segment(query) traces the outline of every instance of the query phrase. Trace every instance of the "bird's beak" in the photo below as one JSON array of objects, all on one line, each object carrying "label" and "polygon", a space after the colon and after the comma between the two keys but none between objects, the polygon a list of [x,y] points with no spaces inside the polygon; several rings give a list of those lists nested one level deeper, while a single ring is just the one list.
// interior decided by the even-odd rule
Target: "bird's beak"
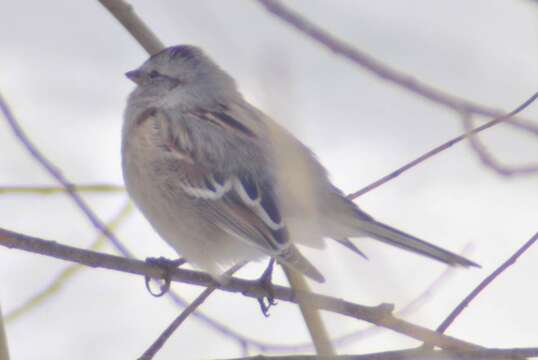
[{"label": "bird's beak", "polygon": [[132,70],[125,73],[125,76],[132,81],[138,85],[140,85],[142,81],[143,75],[141,70],[135,69],[137,70]]}]

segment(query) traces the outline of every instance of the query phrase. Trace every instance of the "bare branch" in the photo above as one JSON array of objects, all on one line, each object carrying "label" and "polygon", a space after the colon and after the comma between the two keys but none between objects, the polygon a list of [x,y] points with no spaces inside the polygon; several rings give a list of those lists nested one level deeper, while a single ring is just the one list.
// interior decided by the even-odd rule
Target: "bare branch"
[{"label": "bare branch", "polygon": [[404,172],[412,168],[448,148],[471,136],[494,126],[512,117],[525,109],[538,98],[538,93],[536,93],[511,112],[488,122],[463,134],[452,139],[443,144],[438,146],[387,175],[365,187],[347,196],[351,199],[354,199],[374,189],[399,176]]},{"label": "bare branch", "polygon": [[150,360],[154,358],[154,357],[164,344],[175,331],[183,322],[190,315],[216,290],[217,286],[213,285],[206,288],[194,301],[190,303],[170,325],[158,338],[144,353],[138,360]]},{"label": "bare branch", "polygon": [[[268,11],[289,25],[336,54],[344,57],[353,63],[369,71],[382,79],[393,83],[408,91],[427,99],[432,102],[459,113],[466,112],[491,118],[507,117],[505,112],[490,108],[444,92],[420,81],[407,74],[399,72],[369,55],[342,41],[306,19],[277,0],[257,0],[261,5]],[[538,127],[530,122],[518,127],[538,134]],[[515,124],[515,119],[511,119],[510,124]]]},{"label": "bare branch", "polygon": [[164,48],[164,45],[147,26],[142,19],[137,16],[132,6],[123,0],[98,0],[122,25],[150,55],[152,55],[160,51]]},{"label": "bare branch", "polygon": [[265,356],[261,355],[257,356],[232,359],[227,360],[314,360],[319,359],[324,360],[469,360],[474,359],[478,360],[491,359],[516,359],[534,357],[538,357],[538,348],[489,349],[477,350],[472,350],[461,352],[454,352],[443,350],[435,350],[419,348],[413,349],[391,351],[357,355],[345,355],[330,357],[324,357],[320,358],[312,355]]},{"label": "bare branch", "polygon": [[472,301],[491,283],[501,274],[517,261],[519,257],[523,255],[538,239],[538,232],[526,242],[510,257],[480,283],[476,288],[472,290],[470,294],[465,297],[439,326],[437,329],[438,332],[443,333]]},{"label": "bare branch", "polygon": [[[472,135],[468,137],[471,147],[485,166],[493,170],[500,175],[504,176],[527,175],[538,173],[538,164],[525,166],[513,167],[502,164],[497,160],[494,157],[479,140],[478,136]],[[462,114],[462,120],[465,131],[468,132],[472,130],[472,116],[469,114]]]},{"label": "bare branch", "polygon": [[[465,350],[482,348],[477,345],[445,335],[394,317],[391,313],[393,306],[385,304],[373,307],[360,305],[328,296],[311,293],[302,293],[301,296],[309,296],[311,304],[317,308],[372,323],[419,340],[427,344],[447,349]],[[141,261],[100,253],[59,244],[57,242],[44,240],[9,231],[4,229],[0,229],[0,245],[74,262],[93,267],[102,268],[158,278],[162,278],[163,272],[161,268]],[[240,293],[248,297],[257,298],[268,295],[265,290],[258,282],[232,278],[218,289],[225,291]],[[214,283],[209,275],[200,272],[181,269],[176,269],[171,275],[173,281],[208,287]],[[292,289],[274,285],[274,298],[288,302],[297,303],[297,294]]]}]

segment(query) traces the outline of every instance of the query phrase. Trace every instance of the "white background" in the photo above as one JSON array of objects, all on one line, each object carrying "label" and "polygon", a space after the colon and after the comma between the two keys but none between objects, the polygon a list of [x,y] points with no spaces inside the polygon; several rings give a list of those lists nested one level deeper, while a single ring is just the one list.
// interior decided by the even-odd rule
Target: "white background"
[{"label": "white background", "polygon": [[[138,0],[131,3],[166,45],[190,43],[200,46],[235,77],[245,97],[284,124],[317,153],[343,191],[353,192],[463,131],[457,115],[381,80],[325,50],[269,15],[253,1],[160,1]],[[74,183],[122,183],[119,146],[123,107],[132,85],[122,74],[146,60],[146,54],[97,1],[19,1],[3,3],[0,12],[0,90],[35,143]],[[510,110],[538,90],[538,6],[531,1],[474,0],[430,1],[321,1],[292,1],[289,5],[343,39],[392,66],[458,96],[503,109]],[[458,253],[469,242],[474,248],[467,255],[484,267],[479,270],[459,270],[408,320],[432,328],[482,279],[538,230],[538,177],[503,178],[484,168],[464,142],[356,201],[377,218]],[[135,359],[180,311],[167,298],[155,299],[146,292],[141,278],[103,270],[85,269],[49,300],[20,319],[6,325],[13,359]],[[332,244],[324,251],[304,250],[329,281],[315,290],[363,304],[395,303],[398,309],[416,297],[445,269],[439,264],[360,238],[359,247],[370,256],[367,262]],[[499,347],[538,346],[536,322],[538,249],[534,248],[474,301],[447,333],[484,346]],[[68,198],[62,196],[4,195],[0,196],[0,227],[85,248],[97,234]],[[253,299],[216,292],[201,310],[237,331],[266,342],[292,344],[309,340],[296,307],[281,302],[265,320]],[[45,287],[68,263],[0,247],[0,301],[5,314]],[[158,359],[226,358],[242,355],[239,346],[198,321],[190,318],[158,355]],[[0,123],[0,186],[55,184],[16,140],[3,119]],[[501,160],[514,165],[538,160],[538,139],[506,127],[497,127],[481,137]],[[118,231],[119,238],[139,256],[176,256],[137,212]],[[387,331],[358,343],[339,347],[340,353],[358,353],[400,348],[418,343]],[[103,220],[109,219],[125,201],[124,194],[84,195]],[[332,334],[336,336],[368,325],[332,314],[326,317]],[[174,284],[174,289],[189,300],[202,289]],[[247,267],[241,276],[253,278],[262,271],[264,263]],[[527,118],[538,119],[538,103],[524,112]],[[283,283],[280,271],[276,273],[277,282]]]}]

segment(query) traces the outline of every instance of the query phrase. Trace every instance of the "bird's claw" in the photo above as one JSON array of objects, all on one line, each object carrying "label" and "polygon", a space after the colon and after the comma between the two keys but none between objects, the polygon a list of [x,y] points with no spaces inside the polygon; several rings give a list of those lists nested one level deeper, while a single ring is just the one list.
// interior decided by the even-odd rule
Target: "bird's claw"
[{"label": "bird's claw", "polygon": [[269,317],[269,309],[273,306],[277,304],[274,298],[274,290],[272,282],[272,276],[274,263],[274,259],[271,259],[268,266],[264,272],[258,280],[259,284],[266,292],[266,296],[259,297],[257,300],[260,306],[262,313],[265,317]]},{"label": "bird's claw", "polygon": [[149,257],[146,259],[146,263],[152,265],[160,267],[163,271],[162,279],[164,282],[160,286],[160,288],[158,292],[153,291],[150,284],[151,278],[147,275],[145,275],[145,284],[146,288],[151,295],[155,297],[160,297],[167,293],[170,288],[172,272],[180,266],[186,262],[183,258],[172,260],[162,257],[157,258]]}]

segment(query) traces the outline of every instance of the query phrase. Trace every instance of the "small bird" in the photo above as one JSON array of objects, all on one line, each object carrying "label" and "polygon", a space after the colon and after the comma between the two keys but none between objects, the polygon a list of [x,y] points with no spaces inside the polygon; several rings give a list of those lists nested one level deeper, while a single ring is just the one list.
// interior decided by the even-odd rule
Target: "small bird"
[{"label": "small bird", "polygon": [[126,76],[138,85],[128,98],[122,133],[122,166],[128,193],[159,235],[192,265],[209,273],[216,280],[222,283],[224,273],[232,266],[268,256],[318,282],[324,282],[324,276],[299,252],[296,243],[322,249],[326,238],[333,239],[359,255],[363,255],[348,238],[367,237],[452,265],[479,266],[473,262],[380,222],[361,210],[329,181],[327,172],[309,149],[281,126],[246,101],[238,91],[235,81],[200,49],[189,44],[167,48],[152,56],[137,69],[127,72]]}]

